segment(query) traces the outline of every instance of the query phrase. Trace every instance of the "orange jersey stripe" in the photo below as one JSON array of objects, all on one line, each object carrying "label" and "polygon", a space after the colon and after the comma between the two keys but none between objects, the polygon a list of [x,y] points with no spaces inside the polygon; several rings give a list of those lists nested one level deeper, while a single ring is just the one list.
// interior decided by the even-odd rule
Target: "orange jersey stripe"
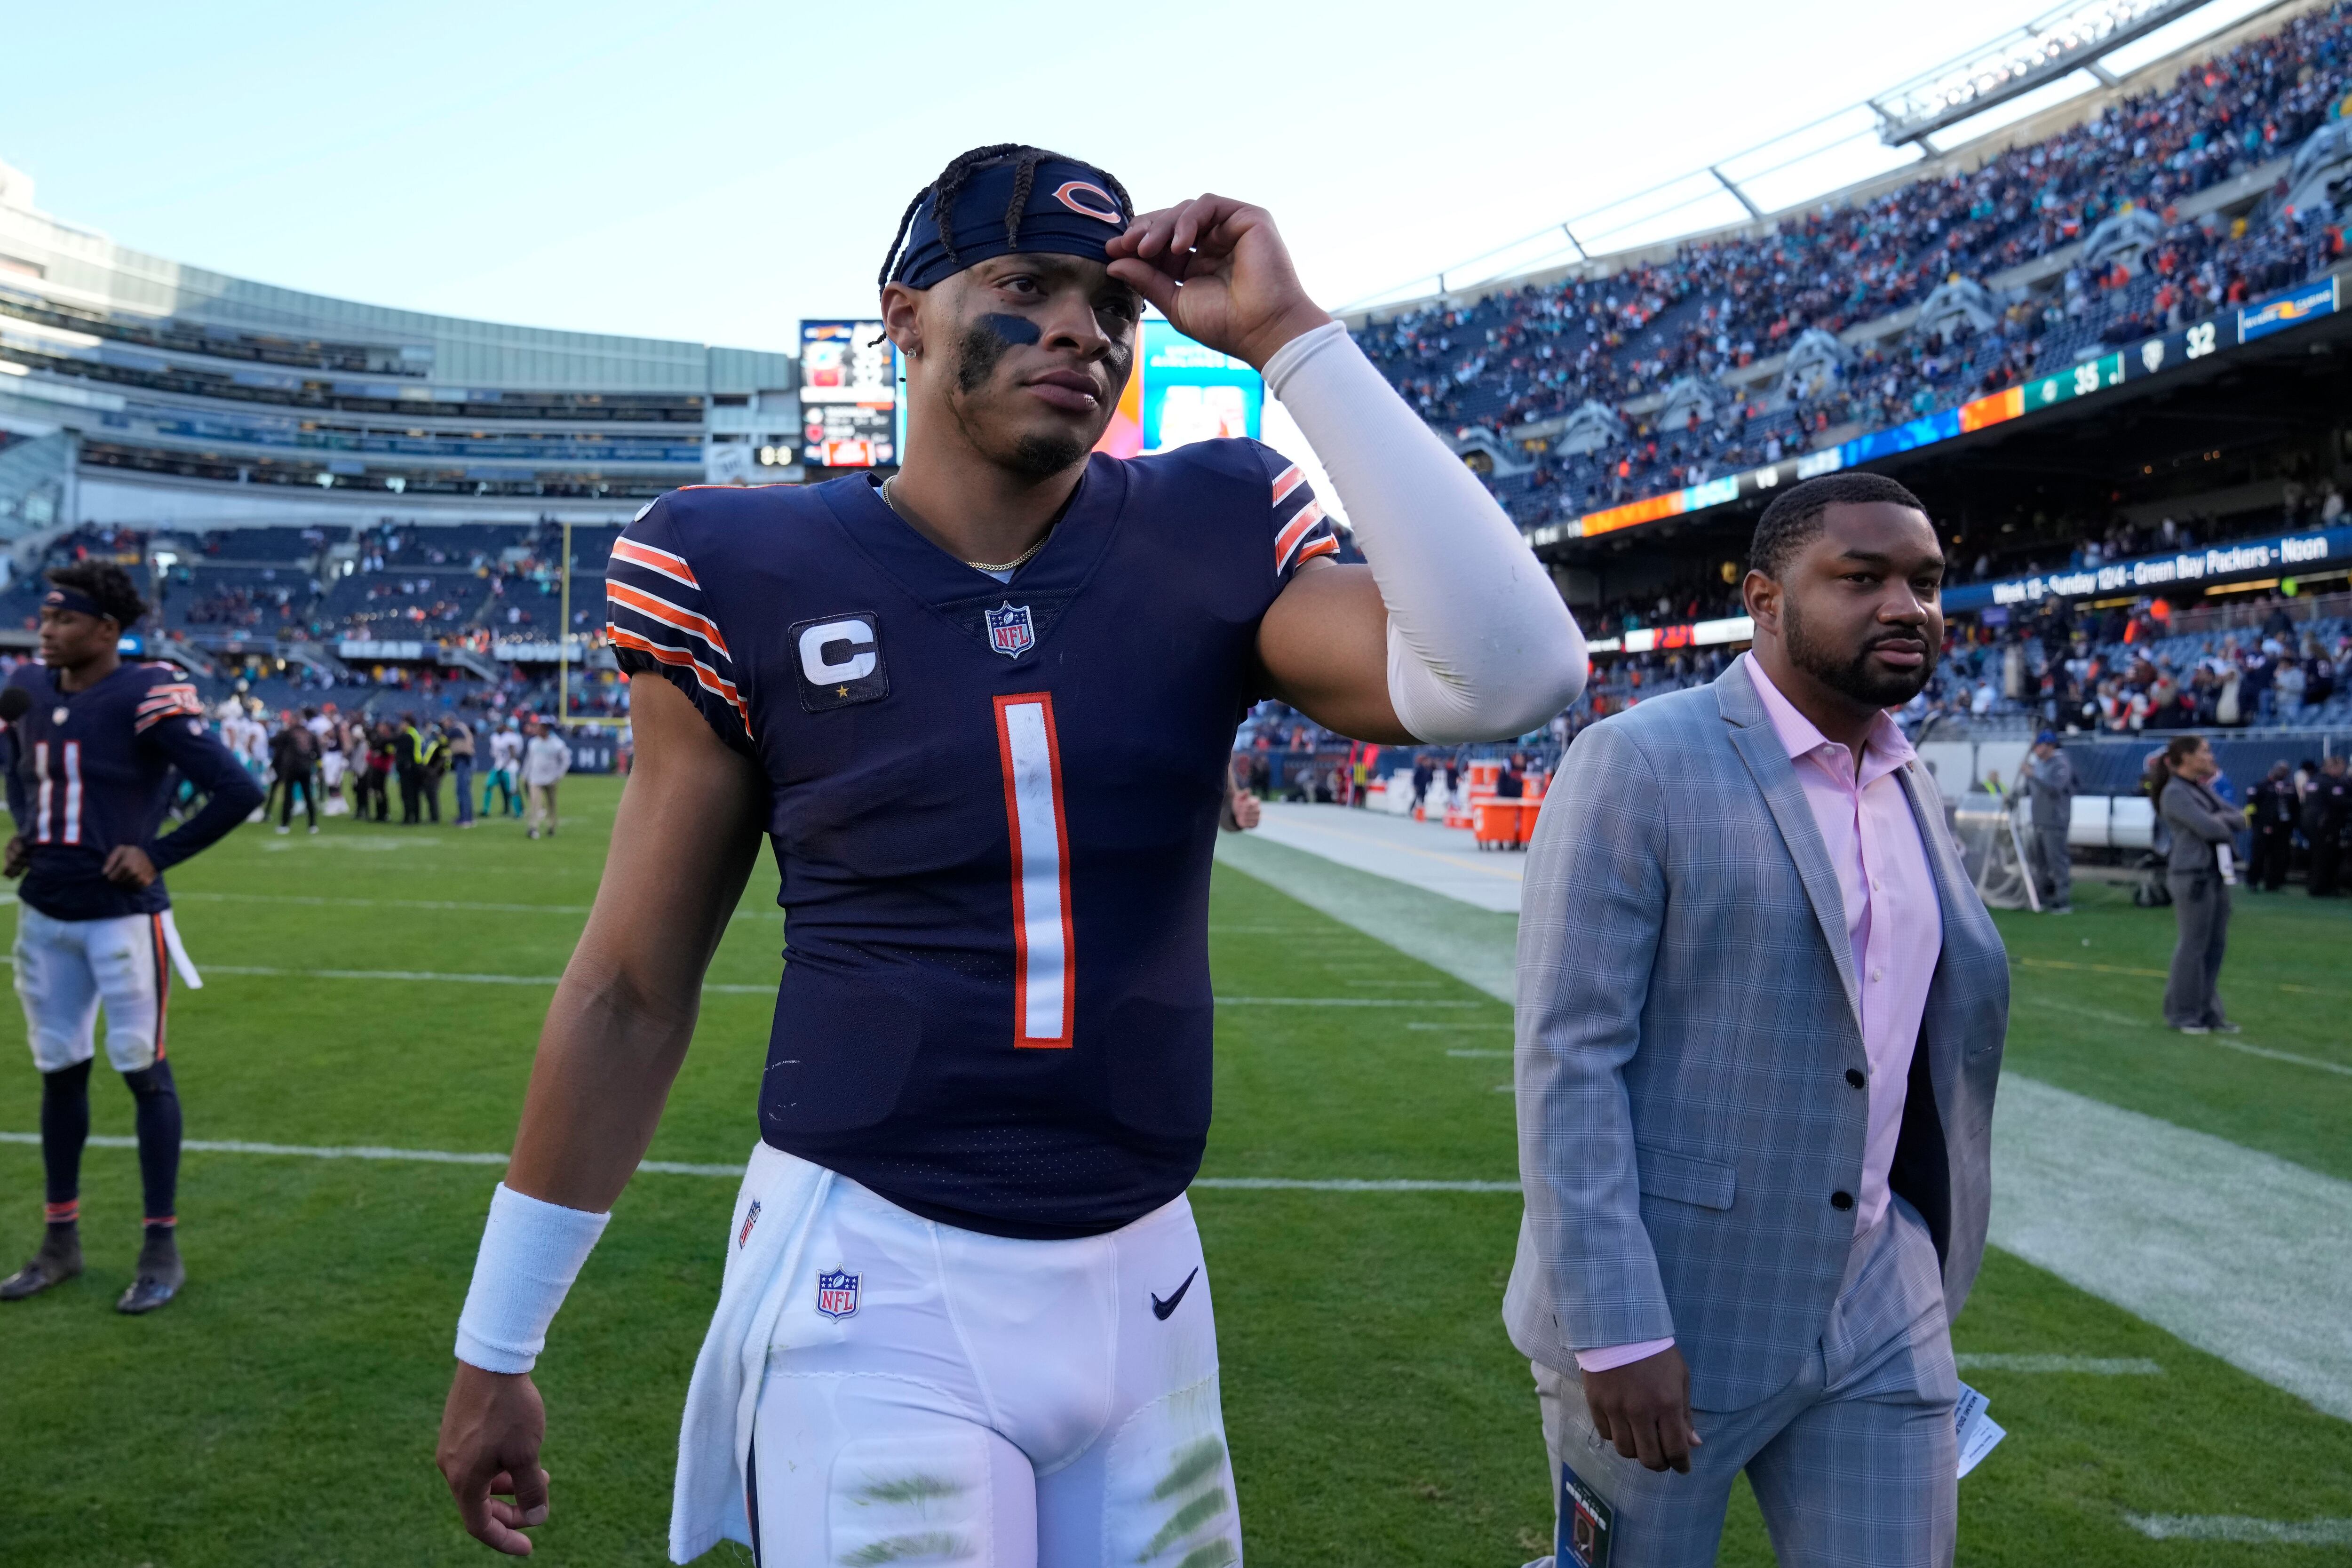
[{"label": "orange jersey stripe", "polygon": [[1305,481],[1305,477],[1299,466],[1292,465],[1272,481],[1272,494],[1273,503],[1277,506],[1295,489]]},{"label": "orange jersey stripe", "polygon": [[689,563],[681,556],[625,538],[614,542],[611,553],[614,558],[650,570],[688,585],[698,587],[698,582]]},{"label": "orange jersey stripe", "polygon": [[608,637],[613,643],[642,652],[664,664],[691,668],[699,685],[728,702],[736,710],[744,725],[747,737],[750,732],[750,718],[747,705],[740,698],[735,687],[689,654],[656,644],[638,635],[608,624]]},{"label": "orange jersey stripe", "polygon": [[731,659],[731,654],[715,624],[701,616],[687,610],[652,594],[623,584],[607,582],[607,600],[700,637],[717,651]]},{"label": "orange jersey stripe", "polygon": [[1276,571],[1283,570],[1289,563],[1290,556],[1303,540],[1323,519],[1324,513],[1319,502],[1310,502],[1280,531],[1276,542]]},{"label": "orange jersey stripe", "polygon": [[1310,543],[1299,552],[1297,562],[1300,565],[1308,560],[1325,555],[1336,555],[1339,551],[1339,542],[1335,538],[1327,537]]}]

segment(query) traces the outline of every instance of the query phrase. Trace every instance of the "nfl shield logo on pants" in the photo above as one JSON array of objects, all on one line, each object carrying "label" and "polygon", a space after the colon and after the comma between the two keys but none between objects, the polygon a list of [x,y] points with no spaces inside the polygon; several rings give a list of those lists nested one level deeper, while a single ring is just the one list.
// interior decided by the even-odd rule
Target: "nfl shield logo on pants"
[{"label": "nfl shield logo on pants", "polygon": [[833,1271],[820,1271],[818,1278],[817,1309],[820,1313],[836,1320],[844,1319],[855,1313],[858,1306],[860,1275],[836,1269]]},{"label": "nfl shield logo on pants", "polygon": [[992,649],[1011,658],[1018,658],[1034,646],[1034,637],[1030,609],[1026,605],[1016,606],[1008,602],[985,612]]}]

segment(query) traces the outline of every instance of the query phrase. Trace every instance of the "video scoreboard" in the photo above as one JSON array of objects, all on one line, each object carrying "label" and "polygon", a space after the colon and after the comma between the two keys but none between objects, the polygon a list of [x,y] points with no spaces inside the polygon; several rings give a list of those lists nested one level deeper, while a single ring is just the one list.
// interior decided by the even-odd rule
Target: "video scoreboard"
[{"label": "video scoreboard", "polygon": [[[1263,378],[1246,363],[1192,341],[1164,319],[1141,321],[1135,367],[1097,449],[1121,458],[1171,449],[1202,439],[1261,437],[1265,397]],[[809,468],[835,469],[889,466],[900,461],[904,438],[903,366],[878,321],[826,320],[801,322],[801,409],[803,426],[798,460]]]},{"label": "video scoreboard", "polygon": [[814,468],[870,468],[898,462],[898,371],[896,348],[885,338],[879,321],[803,321],[801,324],[801,405],[803,424],[801,462]]}]

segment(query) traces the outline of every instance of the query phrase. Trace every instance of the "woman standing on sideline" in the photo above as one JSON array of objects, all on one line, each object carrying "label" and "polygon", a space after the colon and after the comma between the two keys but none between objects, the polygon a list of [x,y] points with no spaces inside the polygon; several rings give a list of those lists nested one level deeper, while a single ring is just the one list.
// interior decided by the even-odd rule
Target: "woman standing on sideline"
[{"label": "woman standing on sideline", "polygon": [[2170,741],[2154,771],[2158,815],[2172,830],[2168,879],[2177,913],[2179,936],[2163,1003],[2167,1025],[2186,1034],[2238,1033],[2239,1026],[2226,1021],[2216,984],[2225,952],[2231,887],[2236,881],[2234,845],[2241,817],[2209,788],[2221,769],[2205,738],[2179,735]]}]

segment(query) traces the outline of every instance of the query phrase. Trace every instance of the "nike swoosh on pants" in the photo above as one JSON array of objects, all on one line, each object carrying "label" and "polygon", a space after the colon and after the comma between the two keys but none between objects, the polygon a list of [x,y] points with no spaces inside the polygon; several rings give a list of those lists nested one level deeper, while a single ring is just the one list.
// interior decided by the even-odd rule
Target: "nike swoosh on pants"
[{"label": "nike swoosh on pants", "polygon": [[1177,1308],[1188,1291],[1198,1272],[1197,1268],[1186,1276],[1186,1279],[1165,1302],[1154,1293],[1150,1294],[1151,1307],[1156,1318],[1165,1321]]}]

